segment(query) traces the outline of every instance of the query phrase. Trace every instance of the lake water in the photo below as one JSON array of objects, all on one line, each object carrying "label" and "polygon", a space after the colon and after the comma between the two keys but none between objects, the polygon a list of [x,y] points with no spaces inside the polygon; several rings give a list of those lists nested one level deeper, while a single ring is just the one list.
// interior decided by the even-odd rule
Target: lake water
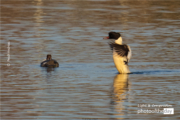
[{"label": "lake water", "polygon": [[[11,0],[2,0],[1,3],[1,120],[11,120],[18,119],[29,120],[33,119],[37,120],[70,119],[83,119],[100,120],[104,118],[109,120],[120,119],[142,120],[145,119],[150,120],[154,119],[173,120],[180,119],[180,61],[180,1],[176,0],[152,0],[101,0],[97,1],[91,0]],[[116,31],[121,33],[124,43],[128,44],[132,50],[132,57],[129,63],[129,68],[133,74],[118,74],[113,62],[112,53],[108,45],[109,40],[104,40],[103,37],[107,36],[109,31]],[[51,54],[60,64],[59,68],[49,69],[40,67],[40,62],[45,59],[47,54]],[[174,114],[150,113],[154,110],[164,110],[164,108],[174,108]],[[156,106],[158,105],[166,105],[164,106]]]}]

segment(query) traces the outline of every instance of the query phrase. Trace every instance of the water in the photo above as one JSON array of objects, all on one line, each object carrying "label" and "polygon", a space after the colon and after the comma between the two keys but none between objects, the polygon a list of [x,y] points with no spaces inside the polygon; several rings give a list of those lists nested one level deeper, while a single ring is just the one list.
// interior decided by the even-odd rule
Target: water
[{"label": "water", "polygon": [[[103,0],[99,1],[87,0],[82,1],[76,0],[70,1],[26,0],[7,0],[9,1],[2,0],[1,3],[1,119],[22,119],[26,120],[33,119],[41,120],[64,119],[94,119],[99,120],[104,118],[109,119],[135,119],[139,120],[146,119],[180,119],[180,110],[179,106],[180,90],[179,86],[180,74],[180,25],[180,2],[176,0],[166,1],[148,1]],[[118,74],[113,62],[112,53],[108,45],[108,40],[102,40],[111,30],[121,32],[124,43],[128,44],[132,50],[132,58],[128,66],[133,74]],[[47,54],[52,54],[52,57],[58,61],[60,65],[59,68],[50,69],[40,68],[40,62],[45,58]],[[141,108],[151,110],[158,109],[162,110],[166,107],[153,107],[153,105],[170,105],[170,108],[174,108],[174,115],[167,115],[160,113],[138,113]],[[152,107],[146,107],[149,103]],[[144,107],[138,107],[144,104]]]}]

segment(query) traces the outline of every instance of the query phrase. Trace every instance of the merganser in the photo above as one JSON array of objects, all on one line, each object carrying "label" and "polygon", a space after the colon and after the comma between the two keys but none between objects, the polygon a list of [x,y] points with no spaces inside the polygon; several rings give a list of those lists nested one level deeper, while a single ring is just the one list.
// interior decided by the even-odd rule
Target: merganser
[{"label": "merganser", "polygon": [[108,39],[115,39],[115,41],[114,42],[110,42],[109,44],[111,48],[113,51],[113,57],[114,63],[119,73],[130,73],[130,71],[128,67],[128,63],[131,57],[131,50],[129,46],[125,44],[122,44],[122,38],[120,33],[114,32],[109,32],[109,36],[105,38]]},{"label": "merganser", "polygon": [[40,66],[43,67],[59,67],[59,64],[56,60],[52,59],[51,54],[47,54],[47,58],[42,62],[41,62]]}]

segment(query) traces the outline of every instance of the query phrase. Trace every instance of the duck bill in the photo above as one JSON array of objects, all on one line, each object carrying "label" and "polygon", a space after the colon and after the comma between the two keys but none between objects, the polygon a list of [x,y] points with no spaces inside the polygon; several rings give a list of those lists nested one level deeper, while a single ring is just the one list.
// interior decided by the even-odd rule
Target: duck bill
[{"label": "duck bill", "polygon": [[109,39],[109,35],[108,37],[104,37],[103,39]]}]

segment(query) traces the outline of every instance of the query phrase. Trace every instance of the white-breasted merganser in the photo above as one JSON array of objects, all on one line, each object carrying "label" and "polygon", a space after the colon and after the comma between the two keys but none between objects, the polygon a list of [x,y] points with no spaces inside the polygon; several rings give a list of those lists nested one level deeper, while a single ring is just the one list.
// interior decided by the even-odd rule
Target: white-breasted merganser
[{"label": "white-breasted merganser", "polygon": [[59,64],[56,60],[52,59],[51,54],[47,54],[47,58],[42,62],[41,62],[40,66],[43,67],[54,67],[52,68],[56,67],[59,67]]},{"label": "white-breasted merganser", "polygon": [[129,46],[125,44],[122,44],[122,38],[120,33],[114,32],[109,32],[109,36],[105,38],[108,39],[115,39],[115,41],[114,42],[110,42],[109,44],[111,48],[113,51],[113,57],[114,63],[119,73],[130,73],[130,71],[128,67],[128,63],[131,57],[131,50]]}]

